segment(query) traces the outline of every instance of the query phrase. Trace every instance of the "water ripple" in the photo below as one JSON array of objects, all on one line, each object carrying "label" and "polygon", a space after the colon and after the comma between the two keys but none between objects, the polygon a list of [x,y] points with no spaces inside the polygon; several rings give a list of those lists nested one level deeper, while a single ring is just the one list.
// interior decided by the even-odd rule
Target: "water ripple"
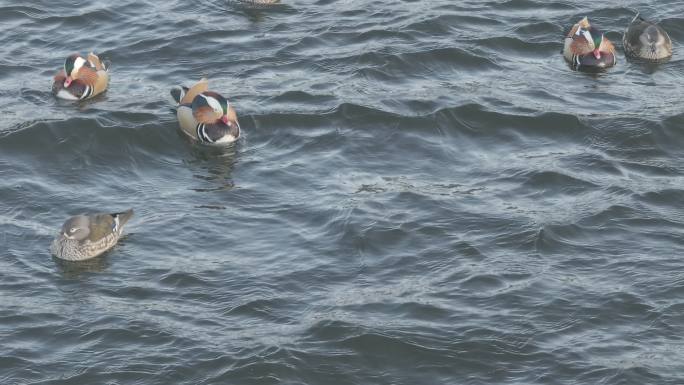
[{"label": "water ripple", "polygon": [[[247,1],[165,2],[127,0],[117,5],[88,0],[0,6],[0,40],[7,54],[0,60],[0,202],[0,296],[0,382],[34,384],[166,384],[343,383],[527,383],[681,384],[682,277],[684,168],[681,99],[682,2],[610,4],[528,0],[448,2],[284,1],[272,7]],[[662,22],[676,45],[673,59],[656,67],[633,63],[618,55],[618,66],[598,75],[571,71],[560,54],[564,32],[586,14],[621,48],[621,33],[636,11]],[[180,133],[167,92],[172,85],[191,83],[204,75],[237,109],[244,135],[234,147],[215,148],[193,145]],[[82,264],[49,257],[48,245],[67,216],[94,210],[119,210],[132,207],[137,211],[120,243],[105,255]],[[69,53],[93,50],[112,63],[109,92],[85,103],[58,102],[49,94],[50,81]]]}]

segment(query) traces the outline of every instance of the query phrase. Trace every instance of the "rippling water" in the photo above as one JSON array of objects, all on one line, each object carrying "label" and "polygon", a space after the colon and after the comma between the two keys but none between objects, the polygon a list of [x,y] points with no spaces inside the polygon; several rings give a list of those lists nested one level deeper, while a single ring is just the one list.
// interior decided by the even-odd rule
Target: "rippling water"
[{"label": "rippling water", "polygon": [[[125,0],[115,5],[100,1],[28,1],[15,5],[0,1],[0,177],[0,384],[682,384],[684,380],[684,259],[684,133],[683,94],[684,4],[680,1],[622,1],[618,4],[574,1],[284,1],[280,6],[260,8],[238,2]],[[560,54],[562,36],[581,16],[588,15],[621,50],[621,33],[637,11],[662,22],[674,41],[675,57],[659,67],[627,62],[620,52],[617,67],[595,75],[570,71]],[[233,149],[195,147],[180,135],[167,93],[172,85],[192,82],[204,75],[237,107],[245,135]],[[85,263],[68,264],[49,257],[48,244],[66,217],[86,211],[128,209],[137,210],[122,242],[105,256]],[[69,53],[93,50],[113,63],[108,93],[81,105],[57,101],[49,94],[51,79]]]}]

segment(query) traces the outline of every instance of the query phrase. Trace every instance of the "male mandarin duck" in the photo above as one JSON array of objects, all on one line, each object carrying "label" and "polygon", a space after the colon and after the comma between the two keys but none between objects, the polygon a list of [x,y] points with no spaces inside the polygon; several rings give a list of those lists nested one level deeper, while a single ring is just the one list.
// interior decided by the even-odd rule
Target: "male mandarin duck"
[{"label": "male mandarin duck", "polygon": [[606,38],[602,32],[590,24],[587,17],[585,17],[577,23],[573,27],[565,38],[563,54],[566,60],[576,69],[607,68],[616,64],[616,60],[615,49],[612,43]]},{"label": "male mandarin duck", "polygon": [[624,35],[623,40],[625,52],[629,56],[654,61],[666,59],[672,56],[672,43],[670,38],[666,31],[661,27],[654,23],[644,19],[637,14],[628,27]]},{"label": "male mandarin duck", "polygon": [[95,54],[91,53],[85,59],[79,54],[73,54],[66,58],[63,69],[54,77],[54,82],[52,88],[52,92],[59,98],[70,100],[82,100],[90,98],[103,92],[108,88],[109,76],[106,67]]},{"label": "male mandarin duck", "polygon": [[177,104],[177,117],[182,131],[191,138],[203,144],[229,144],[235,142],[240,136],[240,127],[235,110],[225,98],[218,93],[208,90],[208,81],[204,78],[190,88],[179,86],[172,88],[171,94]]}]

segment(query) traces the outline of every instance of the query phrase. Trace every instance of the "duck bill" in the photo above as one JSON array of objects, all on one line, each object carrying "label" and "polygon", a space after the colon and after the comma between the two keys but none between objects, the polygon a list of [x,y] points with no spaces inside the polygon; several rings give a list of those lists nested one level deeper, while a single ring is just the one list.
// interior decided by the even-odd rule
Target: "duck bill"
[{"label": "duck bill", "polygon": [[594,57],[598,60],[599,59],[601,59],[601,54],[598,48],[593,51],[593,53]]},{"label": "duck bill", "polygon": [[227,115],[223,115],[220,120],[225,124],[228,124],[228,117]]},{"label": "duck bill", "polygon": [[64,87],[69,87],[73,80],[71,76],[69,76],[65,79],[64,83]]}]

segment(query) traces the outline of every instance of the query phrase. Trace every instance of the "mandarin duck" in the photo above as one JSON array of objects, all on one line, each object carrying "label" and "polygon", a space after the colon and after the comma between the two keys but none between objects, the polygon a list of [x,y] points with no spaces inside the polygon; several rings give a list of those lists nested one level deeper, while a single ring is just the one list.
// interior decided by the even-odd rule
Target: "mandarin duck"
[{"label": "mandarin duck", "polygon": [[109,78],[106,65],[100,61],[99,57],[91,52],[85,59],[79,54],[73,54],[66,58],[63,69],[55,76],[52,88],[53,94],[60,98],[70,100],[82,100],[90,98],[103,92],[107,89]]},{"label": "mandarin duck", "polygon": [[182,131],[192,139],[204,144],[229,144],[235,142],[240,136],[240,127],[235,110],[225,98],[218,93],[208,90],[208,81],[204,78],[190,88],[179,86],[173,88],[170,93],[177,104],[177,117]]},{"label": "mandarin duck", "polygon": [[576,69],[593,69],[607,68],[616,64],[616,60],[615,49],[612,43],[606,38],[602,32],[590,24],[587,17],[585,17],[574,25],[566,37],[564,43],[563,55],[568,62]]}]

